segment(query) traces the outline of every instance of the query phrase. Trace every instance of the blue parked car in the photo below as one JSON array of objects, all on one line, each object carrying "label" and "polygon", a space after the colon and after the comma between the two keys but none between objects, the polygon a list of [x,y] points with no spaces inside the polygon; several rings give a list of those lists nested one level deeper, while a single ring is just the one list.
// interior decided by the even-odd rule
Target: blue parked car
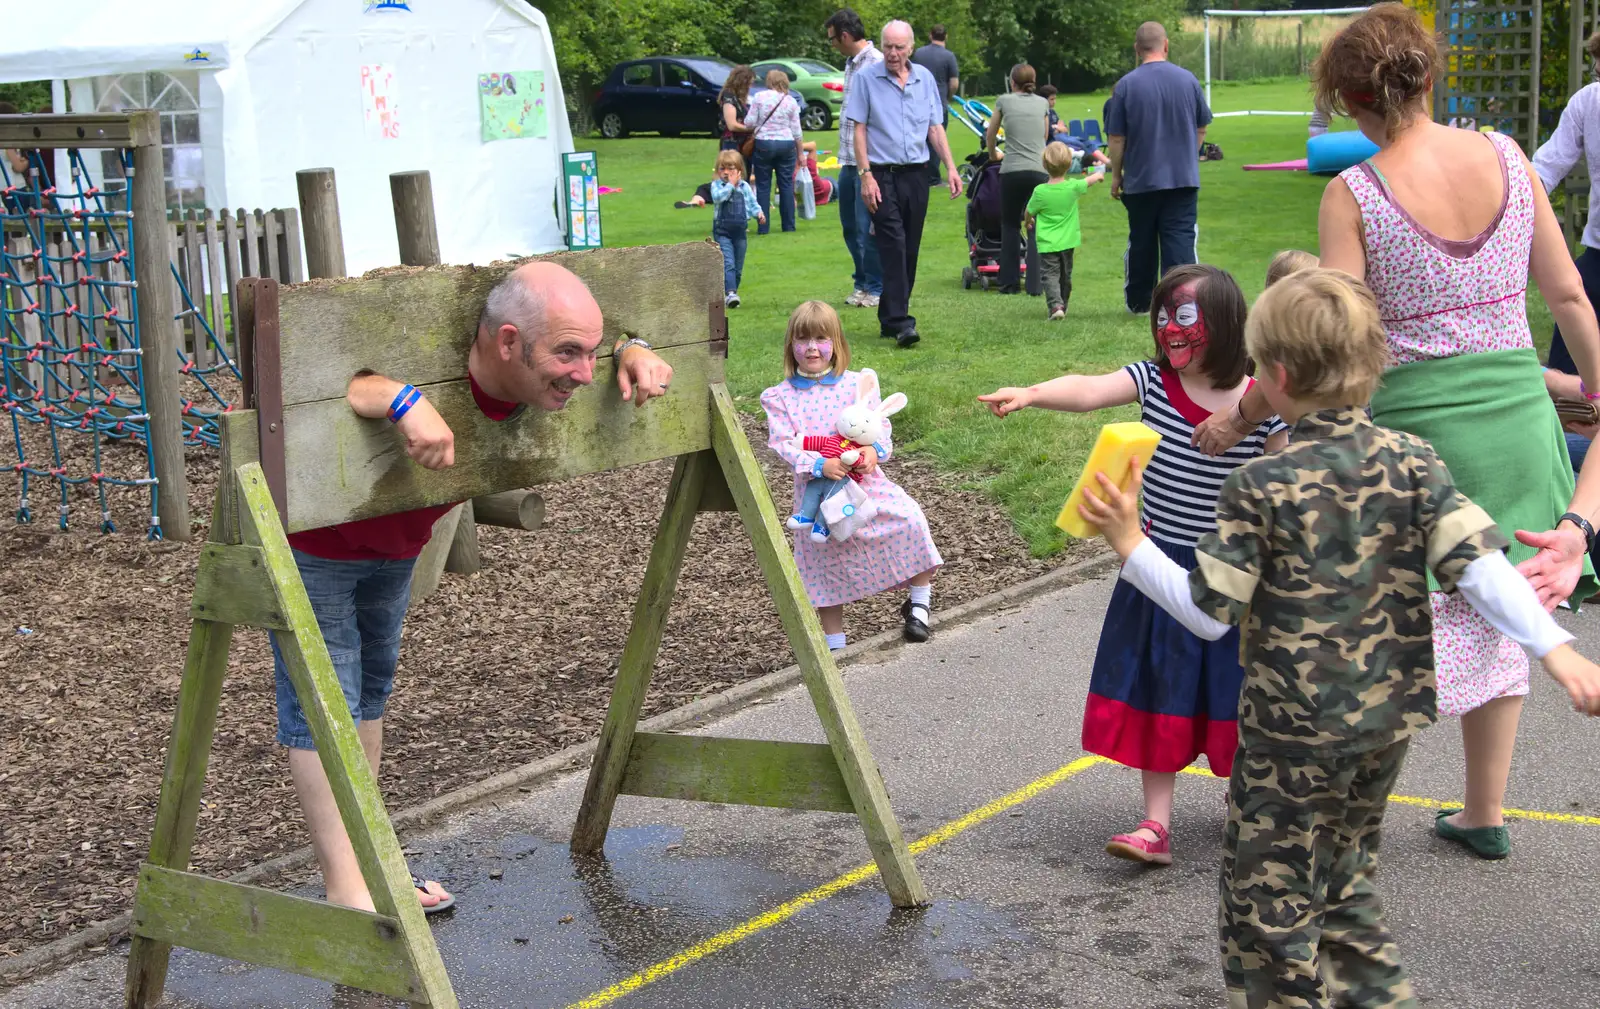
[{"label": "blue parked car", "polygon": [[617,63],[591,100],[592,117],[604,138],[617,139],[634,132],[658,132],[663,136],[677,136],[683,133],[722,133],[716,98],[734,65],[717,57],[691,56],[659,56]]}]

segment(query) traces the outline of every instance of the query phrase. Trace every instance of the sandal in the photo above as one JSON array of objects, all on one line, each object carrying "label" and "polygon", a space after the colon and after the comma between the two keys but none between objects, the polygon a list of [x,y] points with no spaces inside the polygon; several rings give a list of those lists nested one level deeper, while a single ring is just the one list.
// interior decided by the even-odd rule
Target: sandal
[{"label": "sandal", "polygon": [[1146,819],[1140,823],[1136,829],[1147,829],[1157,835],[1157,841],[1152,841],[1133,832],[1115,835],[1106,846],[1107,853],[1119,858],[1154,865],[1170,865],[1172,861],[1168,828],[1156,821]]},{"label": "sandal", "polygon": [[[443,890],[442,886],[435,881],[425,881],[413,875],[412,882],[420,896],[435,896],[440,898],[438,902],[432,905],[423,905],[424,915],[431,915],[444,912],[454,907],[457,898]],[[429,889],[429,883],[436,888],[437,892]]]}]

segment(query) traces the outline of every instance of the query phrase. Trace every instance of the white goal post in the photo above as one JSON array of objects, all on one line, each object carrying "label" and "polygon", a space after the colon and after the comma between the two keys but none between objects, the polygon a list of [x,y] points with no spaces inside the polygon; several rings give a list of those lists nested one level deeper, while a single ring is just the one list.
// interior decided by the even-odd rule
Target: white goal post
[{"label": "white goal post", "polygon": [[[1301,18],[1315,16],[1353,15],[1363,13],[1368,7],[1351,7],[1345,8],[1302,10],[1276,10],[1270,11],[1209,9],[1204,11],[1204,79],[1206,103],[1210,106],[1212,99],[1211,22],[1213,17],[1244,18]],[[1310,112],[1251,110],[1220,113],[1213,113],[1214,117],[1257,115],[1308,116]]]}]

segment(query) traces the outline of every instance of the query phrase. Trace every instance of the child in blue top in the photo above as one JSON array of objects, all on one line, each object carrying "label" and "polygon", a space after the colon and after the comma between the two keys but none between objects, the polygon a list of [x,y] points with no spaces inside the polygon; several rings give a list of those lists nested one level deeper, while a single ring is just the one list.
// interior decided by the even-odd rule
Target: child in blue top
[{"label": "child in blue top", "polygon": [[725,276],[725,306],[736,309],[740,304],[738,290],[746,254],[748,221],[754,217],[764,224],[766,219],[749,184],[742,181],[743,159],[736,149],[719,151],[711,188],[712,203],[714,208],[713,236],[722,251]]}]

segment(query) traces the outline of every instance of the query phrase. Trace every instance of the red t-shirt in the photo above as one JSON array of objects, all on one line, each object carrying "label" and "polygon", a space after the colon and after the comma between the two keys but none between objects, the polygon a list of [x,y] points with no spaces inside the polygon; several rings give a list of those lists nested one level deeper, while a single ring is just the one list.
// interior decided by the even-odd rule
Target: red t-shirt
[{"label": "red t-shirt", "polygon": [[[433,506],[289,534],[288,539],[292,549],[321,558],[332,560],[361,560],[406,559],[417,557],[430,539],[435,522],[453,507],[453,503]],[[517,413],[523,404],[498,400],[486,394],[469,373],[471,392],[480,411],[491,421],[503,421]]]}]

